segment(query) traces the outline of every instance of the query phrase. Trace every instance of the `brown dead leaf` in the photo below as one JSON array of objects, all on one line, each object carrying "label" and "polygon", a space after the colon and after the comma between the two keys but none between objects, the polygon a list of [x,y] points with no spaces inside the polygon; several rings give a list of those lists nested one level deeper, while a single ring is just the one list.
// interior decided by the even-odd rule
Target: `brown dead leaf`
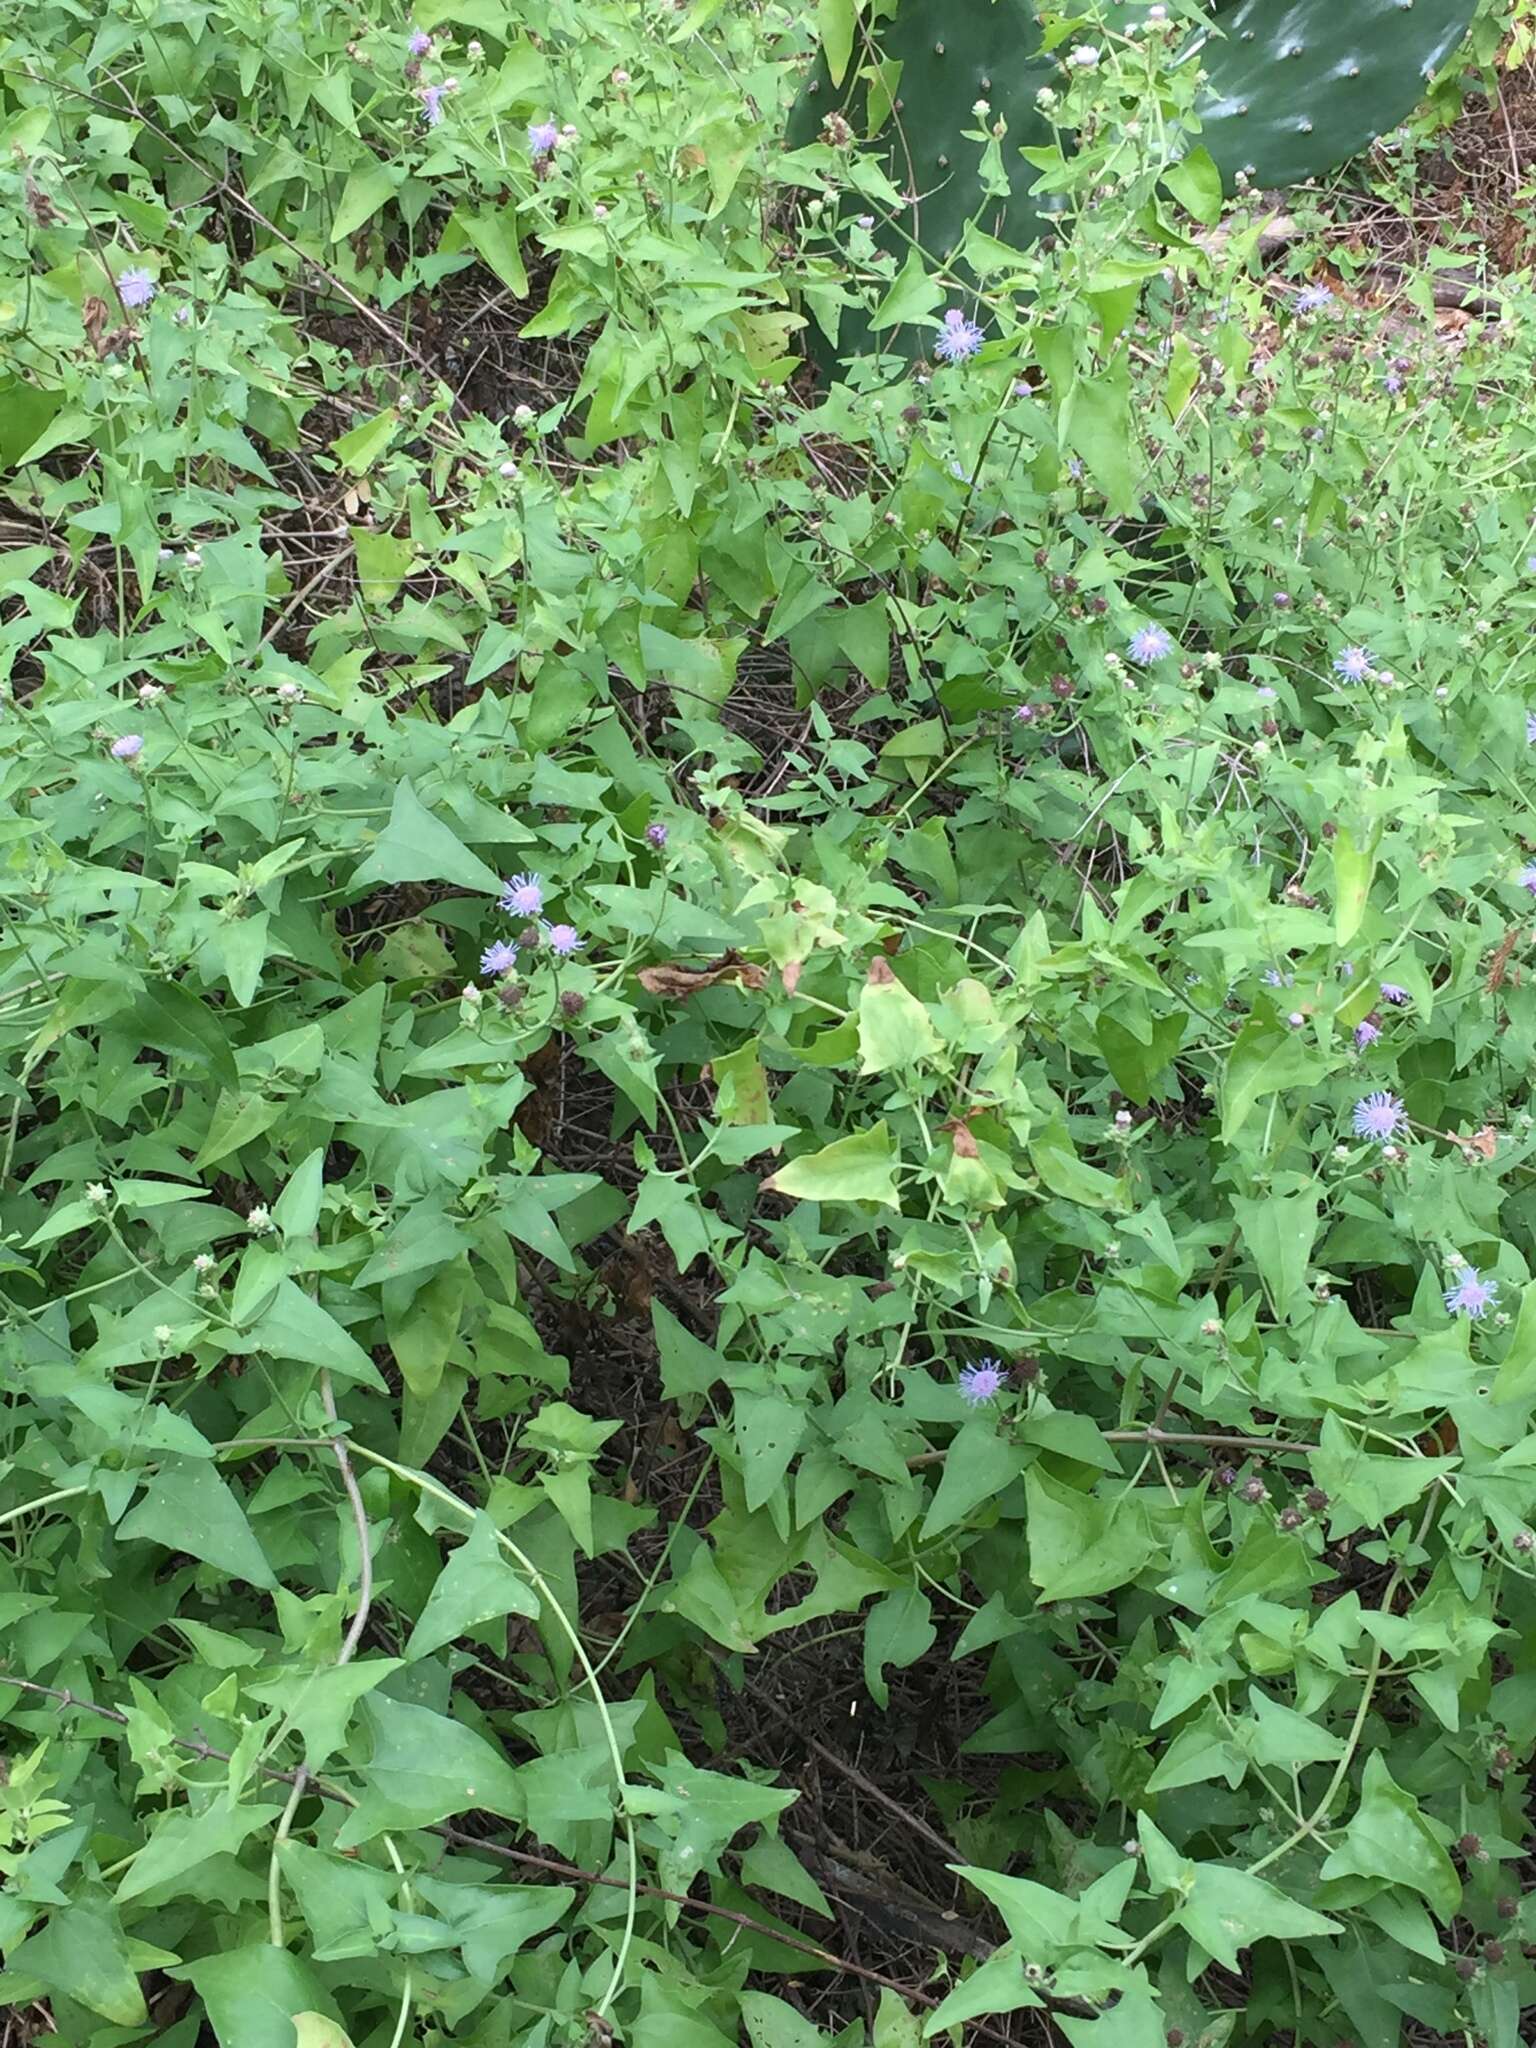
[{"label": "brown dead leaf", "polygon": [[797,989],[804,965],[803,960],[793,960],[786,963],[781,971],[781,977],[786,994],[793,996]]},{"label": "brown dead leaf", "polygon": [[647,992],[672,1000],[686,1000],[689,996],[722,983],[733,981],[754,992],[762,990],[766,982],[765,970],[732,949],[704,968],[689,968],[676,963],[662,963],[639,970],[638,979]]},{"label": "brown dead leaf", "polygon": [[872,987],[892,984],[896,978],[887,958],[882,954],[875,956],[870,963],[867,974],[867,984]]},{"label": "brown dead leaf", "polygon": [[127,351],[135,337],[135,331],[130,323],[108,330],[111,311],[106,302],[97,296],[89,295],[83,300],[81,317],[86,336],[99,361]]},{"label": "brown dead leaf", "polygon": [[1469,1157],[1474,1155],[1485,1161],[1490,1161],[1495,1157],[1498,1139],[1498,1134],[1494,1126],[1485,1125],[1469,1137],[1458,1140]]}]

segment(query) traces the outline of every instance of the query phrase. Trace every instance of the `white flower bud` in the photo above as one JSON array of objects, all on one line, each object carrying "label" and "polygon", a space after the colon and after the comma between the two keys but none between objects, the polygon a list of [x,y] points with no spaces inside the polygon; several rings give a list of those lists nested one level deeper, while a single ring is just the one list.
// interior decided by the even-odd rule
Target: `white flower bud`
[{"label": "white flower bud", "polygon": [[106,1204],[110,1198],[109,1192],[105,1185],[98,1182],[94,1182],[87,1185],[85,1192],[85,1200],[95,1206],[100,1206]]},{"label": "white flower bud", "polygon": [[248,1229],[255,1235],[262,1235],[271,1228],[271,1219],[269,1210],[264,1204],[257,1204],[248,1212],[247,1219]]}]

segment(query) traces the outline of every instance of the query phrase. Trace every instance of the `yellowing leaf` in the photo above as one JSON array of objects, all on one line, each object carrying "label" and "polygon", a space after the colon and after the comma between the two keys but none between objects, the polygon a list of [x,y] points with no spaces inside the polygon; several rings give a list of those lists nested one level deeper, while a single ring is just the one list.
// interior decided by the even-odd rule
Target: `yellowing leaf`
[{"label": "yellowing leaf", "polygon": [[887,1124],[883,1121],[872,1128],[836,1141],[815,1152],[794,1158],[762,1184],[764,1189],[798,1199],[821,1201],[871,1201],[893,1208],[899,1206],[894,1173],[896,1158]]},{"label": "yellowing leaf", "polygon": [[917,1065],[937,1051],[940,1043],[924,1004],[897,979],[884,955],[877,955],[870,965],[858,1005],[861,1072],[865,1076]]}]

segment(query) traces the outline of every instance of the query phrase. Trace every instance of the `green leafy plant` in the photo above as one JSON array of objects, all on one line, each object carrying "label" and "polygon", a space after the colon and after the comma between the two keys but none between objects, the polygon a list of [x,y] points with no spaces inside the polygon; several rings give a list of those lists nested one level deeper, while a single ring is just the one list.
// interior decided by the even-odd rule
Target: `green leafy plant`
[{"label": "green leafy plant", "polygon": [[[1195,145],[1195,67],[1088,14],[1059,26],[1102,55],[1071,70],[1042,135],[972,141],[1067,232],[1020,246],[973,218],[963,244],[980,289],[857,221],[884,174],[856,150],[779,147],[813,24],[749,7],[443,5],[400,20],[105,5],[29,18],[0,49],[0,338],[4,341],[0,944],[0,2004],[24,2028],[95,2048],[162,2036],[230,2048],[608,2048],[891,2048],[975,2038],[1113,2048],[1237,2041],[1518,2041],[1535,1990],[1523,1866],[1531,1754],[1536,1380],[1532,927],[1536,476],[1529,279],[1483,279],[1477,317],[1436,325],[1433,260],[1388,298],[1359,248],[1301,240],[1266,273],[1263,213]],[[807,397],[805,327],[849,307],[945,341],[932,369],[869,354]]]}]

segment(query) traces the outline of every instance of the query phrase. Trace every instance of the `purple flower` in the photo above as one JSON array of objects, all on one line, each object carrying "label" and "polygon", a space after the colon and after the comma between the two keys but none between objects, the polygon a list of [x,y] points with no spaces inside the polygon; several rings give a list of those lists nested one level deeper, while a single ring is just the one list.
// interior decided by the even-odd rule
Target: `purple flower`
[{"label": "purple flower", "polygon": [[1381,381],[1384,392],[1388,395],[1394,396],[1399,394],[1403,388],[1403,378],[1397,372],[1393,371],[1384,375]]},{"label": "purple flower", "polygon": [[544,925],[544,935],[551,951],[558,957],[567,958],[583,948],[585,943],[574,926],[567,923],[556,923]]},{"label": "purple flower", "polygon": [[1396,1137],[1407,1122],[1403,1103],[1388,1091],[1378,1090],[1367,1095],[1355,1103],[1353,1114],[1353,1128],[1356,1135],[1386,1143]]},{"label": "purple flower", "polygon": [[1374,657],[1367,647],[1359,645],[1345,647],[1335,659],[1332,665],[1335,674],[1345,681],[1356,682],[1366,679],[1374,665]]},{"label": "purple flower", "polygon": [[1445,1306],[1450,1313],[1462,1315],[1477,1321],[1497,1303],[1499,1288],[1498,1280],[1491,1276],[1484,1280],[1474,1266],[1464,1270],[1455,1285],[1444,1291]]},{"label": "purple flower", "polygon": [[654,821],[646,827],[644,836],[649,844],[658,851],[666,847],[669,835],[668,827],[664,822]]},{"label": "purple flower", "polygon": [[1518,885],[1524,887],[1536,897],[1536,862],[1526,865],[1520,872],[1516,879]]},{"label": "purple flower", "polygon": [[1334,295],[1328,286],[1313,283],[1303,286],[1296,292],[1293,302],[1294,311],[1304,315],[1322,311],[1333,303]]},{"label": "purple flower", "polygon": [[441,85],[428,85],[420,89],[424,122],[429,127],[434,127],[440,124],[442,117],[441,103],[444,91]]},{"label": "purple flower", "polygon": [[1357,1049],[1362,1050],[1376,1042],[1381,1036],[1380,1026],[1367,1018],[1358,1023],[1354,1031],[1354,1042]]},{"label": "purple flower", "polygon": [[1172,637],[1160,626],[1153,625],[1140,628],[1131,637],[1128,648],[1129,658],[1139,666],[1146,666],[1162,660],[1172,651]]},{"label": "purple flower", "polygon": [[981,327],[967,318],[961,309],[952,307],[946,311],[942,328],[934,344],[934,353],[945,363],[956,364],[969,359],[977,354],[983,345],[985,337]]},{"label": "purple flower", "polygon": [[1348,959],[1338,963],[1337,971],[1341,979],[1348,980],[1353,978],[1355,971],[1354,963]]},{"label": "purple flower", "polygon": [[483,951],[480,962],[481,972],[487,975],[501,976],[510,972],[516,964],[518,953],[517,945],[504,941],[497,941]]},{"label": "purple flower", "polygon": [[142,735],[129,733],[122,736],[112,742],[110,749],[111,757],[120,761],[131,761],[137,758],[143,747],[144,741]]},{"label": "purple flower", "polygon": [[1275,701],[1278,692],[1271,686],[1261,684],[1255,686],[1255,696],[1262,701]]},{"label": "purple flower", "polygon": [[1007,1376],[1005,1370],[995,1358],[983,1357],[978,1362],[963,1369],[959,1375],[958,1386],[962,1399],[970,1406],[977,1407],[995,1398],[1004,1387]]},{"label": "purple flower", "polygon": [[130,310],[137,310],[149,305],[156,295],[157,289],[154,279],[148,270],[141,267],[135,267],[124,271],[117,280],[117,291],[123,305]]},{"label": "purple flower", "polygon": [[544,898],[541,875],[533,873],[523,873],[511,877],[505,885],[499,901],[500,908],[507,913],[527,917],[538,917],[543,910]]},{"label": "purple flower", "polygon": [[555,149],[559,138],[558,125],[552,121],[531,123],[527,130],[527,139],[530,156],[535,162],[551,155]]},{"label": "purple flower", "polygon": [[1033,723],[1038,715],[1036,707],[1027,703],[1018,707],[1013,714],[1014,722],[1025,725]]},{"label": "purple flower", "polygon": [[413,31],[408,40],[408,50],[411,57],[420,58],[432,49],[432,37],[428,32],[418,29]]},{"label": "purple flower", "polygon": [[1536,711],[1527,712],[1526,726],[1527,745],[1536,744]]},{"label": "purple flower", "polygon": [[1383,981],[1380,985],[1380,993],[1382,1000],[1393,1006],[1404,1006],[1411,1000],[1409,991],[1401,985]]},{"label": "purple flower", "polygon": [[1271,966],[1265,970],[1263,978],[1267,985],[1277,988],[1293,986],[1294,976],[1290,973],[1282,973],[1278,968]]}]

